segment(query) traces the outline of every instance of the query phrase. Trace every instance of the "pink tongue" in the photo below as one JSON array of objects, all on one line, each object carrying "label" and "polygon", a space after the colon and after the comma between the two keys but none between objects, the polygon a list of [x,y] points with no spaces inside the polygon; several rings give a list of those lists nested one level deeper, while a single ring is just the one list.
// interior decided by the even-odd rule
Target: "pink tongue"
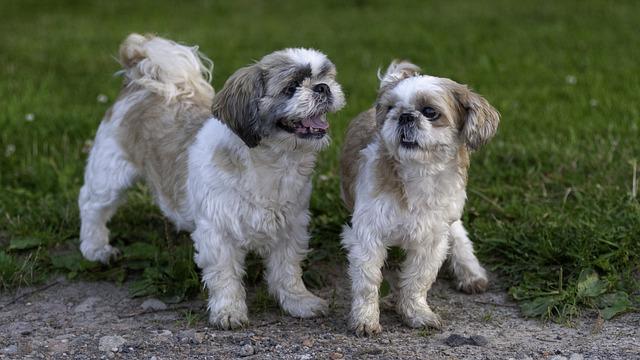
[{"label": "pink tongue", "polygon": [[329,124],[320,116],[315,117],[311,118],[306,118],[302,120],[302,125],[308,128],[325,129],[329,128]]}]

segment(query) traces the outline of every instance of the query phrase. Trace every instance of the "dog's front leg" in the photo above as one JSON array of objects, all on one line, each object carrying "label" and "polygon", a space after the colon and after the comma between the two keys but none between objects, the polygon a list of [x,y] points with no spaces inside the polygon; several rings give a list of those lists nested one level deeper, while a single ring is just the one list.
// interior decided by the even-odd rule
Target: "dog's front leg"
[{"label": "dog's front leg", "polygon": [[303,282],[302,275],[301,263],[308,251],[308,244],[309,238],[307,231],[308,216],[305,215],[303,219],[295,219],[300,221],[288,225],[281,239],[274,240],[274,246],[269,248],[268,252],[265,256],[266,260],[266,278],[270,292],[278,301],[281,307],[291,316],[303,318],[308,318],[326,314],[328,309],[327,302],[308,291]]},{"label": "dog's front leg", "polygon": [[356,230],[345,225],[343,233],[343,243],[348,252],[349,268],[348,272],[352,283],[352,305],[350,315],[350,328],[359,336],[365,335],[369,336],[379,334],[382,330],[379,320],[380,313],[379,306],[379,289],[383,278],[381,269],[387,254],[386,248],[382,242],[374,240],[369,236],[358,236]]},{"label": "dog's front leg", "polygon": [[414,328],[428,326],[437,328],[441,327],[441,318],[431,310],[426,300],[427,292],[435,281],[439,270],[446,257],[448,246],[448,231],[438,231],[437,234],[430,234],[425,242],[411,244],[406,250],[406,258],[403,264],[402,271],[400,275],[399,294],[396,305],[398,313],[402,316],[406,324]]},{"label": "dog's front leg", "polygon": [[246,253],[233,238],[213,225],[214,224],[200,222],[192,235],[195,245],[195,262],[202,270],[202,279],[209,292],[208,308],[209,312],[209,322],[213,325],[223,329],[239,328],[248,324],[248,312],[245,299],[246,295],[242,282],[244,271],[244,258]]}]

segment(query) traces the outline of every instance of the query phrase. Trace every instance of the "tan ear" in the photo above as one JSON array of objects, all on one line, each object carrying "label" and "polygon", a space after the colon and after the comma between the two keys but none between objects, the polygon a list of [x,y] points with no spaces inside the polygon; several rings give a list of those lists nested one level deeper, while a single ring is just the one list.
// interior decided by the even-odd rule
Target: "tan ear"
[{"label": "tan ear", "polygon": [[500,120],[500,113],[481,96],[472,91],[465,85],[455,86],[454,95],[462,107],[462,121],[461,136],[469,149],[476,150],[481,146],[487,143],[496,133]]},{"label": "tan ear", "polygon": [[252,65],[237,70],[226,82],[222,89],[213,99],[212,110],[213,115],[229,126],[243,141],[249,147],[254,147],[258,145],[263,135],[261,131],[259,109],[259,101],[264,95],[264,83],[262,71],[258,65]]},{"label": "tan ear", "polygon": [[421,71],[420,67],[410,62],[403,60],[394,60],[389,66],[383,76],[378,70],[378,77],[380,81],[380,93],[387,89],[396,85],[400,81],[407,78],[420,75]]}]

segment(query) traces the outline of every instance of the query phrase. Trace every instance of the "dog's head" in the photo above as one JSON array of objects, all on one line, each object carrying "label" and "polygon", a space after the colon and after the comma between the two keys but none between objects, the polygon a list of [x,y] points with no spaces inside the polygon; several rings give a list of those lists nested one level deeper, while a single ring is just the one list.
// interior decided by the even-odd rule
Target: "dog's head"
[{"label": "dog's head", "polygon": [[344,107],[345,101],[341,86],[337,83],[335,66],[325,55],[315,50],[296,48],[277,51],[266,56],[256,63],[238,70],[229,78],[220,92],[215,96],[212,107],[213,115],[224,122],[250,147],[255,147],[264,142],[279,146],[291,148],[303,147],[319,150],[329,143],[327,132],[329,125],[326,118],[327,112],[334,112]]},{"label": "dog's head", "polygon": [[396,156],[403,158],[423,159],[429,154],[455,154],[460,146],[464,145],[471,150],[475,150],[491,139],[496,132],[499,122],[499,113],[481,96],[473,92],[466,86],[444,78],[421,75],[419,67],[407,62],[393,62],[381,79],[381,84],[376,105],[376,119],[379,133],[387,149]]}]

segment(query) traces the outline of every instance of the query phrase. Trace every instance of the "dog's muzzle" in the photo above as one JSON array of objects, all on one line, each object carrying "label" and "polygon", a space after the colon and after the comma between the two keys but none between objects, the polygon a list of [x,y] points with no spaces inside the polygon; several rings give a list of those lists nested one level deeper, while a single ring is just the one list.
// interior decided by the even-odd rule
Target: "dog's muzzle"
[{"label": "dog's muzzle", "polygon": [[417,124],[418,118],[414,114],[410,113],[402,113],[398,120],[398,134],[400,141],[400,146],[407,148],[416,148],[419,146],[417,140],[418,132],[418,128]]}]

